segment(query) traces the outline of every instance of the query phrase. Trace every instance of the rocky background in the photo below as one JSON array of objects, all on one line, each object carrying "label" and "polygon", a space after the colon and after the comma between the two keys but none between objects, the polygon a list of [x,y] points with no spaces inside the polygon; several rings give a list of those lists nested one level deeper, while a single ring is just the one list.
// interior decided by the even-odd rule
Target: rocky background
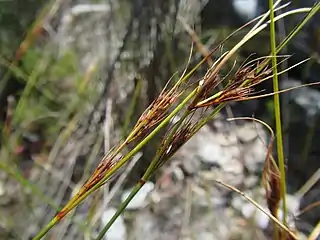
[{"label": "rocky background", "polygon": [[[266,1],[260,0],[153,0],[83,1],[77,0],[57,1],[0,1],[0,63],[0,104],[2,137],[0,143],[0,239],[30,239],[56,212],[84,182],[97,164],[104,152],[114,145],[133,125],[143,110],[159,93],[172,74],[184,68],[191,44],[191,37],[186,31],[180,19],[194,28],[205,46],[210,49],[222,40],[233,30],[267,10]],[[261,176],[269,135],[261,125],[246,121],[226,121],[229,116],[254,116],[273,125],[272,97],[248,102],[233,104],[189,141],[159,173],[152,182],[148,182],[107,234],[107,239],[269,239],[272,235],[268,218],[238,194],[218,185],[215,180],[220,180],[239,189],[265,207],[264,191],[261,185]],[[285,156],[287,160],[288,205],[291,224],[297,226],[303,239],[319,221],[319,207],[305,210],[308,206],[319,201],[319,182],[320,128],[319,124],[320,96],[318,87],[306,87],[282,95]],[[143,151],[136,155],[123,173],[111,184],[87,200],[48,235],[47,239],[92,239],[108,220],[144,171],[154,153],[159,142],[155,139]],[[282,88],[318,81],[320,73],[319,61],[320,41],[319,36],[320,18],[319,13],[287,47],[283,54],[293,54],[286,64],[291,65],[311,56],[309,62],[281,77]],[[240,63],[253,53],[261,57],[269,52],[268,33],[263,33],[243,48],[237,57]],[[295,17],[278,25],[279,37],[286,34],[301,18]],[[43,28],[33,40],[26,35],[37,15]],[[9,135],[4,133],[9,113],[13,108],[16,112]],[[301,0],[292,2],[290,8],[312,6],[316,0]],[[24,39],[30,39],[27,53],[17,50]],[[267,82],[260,88],[272,90],[272,82]],[[234,39],[224,45],[226,50],[238,40]],[[311,187],[309,179],[316,179]],[[200,54],[191,61],[196,62]]]}]

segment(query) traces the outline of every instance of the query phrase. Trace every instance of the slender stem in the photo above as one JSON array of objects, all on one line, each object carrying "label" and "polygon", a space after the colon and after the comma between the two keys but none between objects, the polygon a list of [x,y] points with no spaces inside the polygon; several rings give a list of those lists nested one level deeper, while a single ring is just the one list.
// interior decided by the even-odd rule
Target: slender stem
[{"label": "slender stem", "polygon": [[223,104],[220,104],[216,107],[214,109],[212,113],[202,120],[198,122],[194,130],[194,134],[201,128],[216,116],[217,113],[221,111],[220,110],[226,106],[226,103],[221,103]]},{"label": "slender stem", "polygon": [[130,202],[133,198],[140,190],[143,186],[145,182],[149,179],[152,174],[158,167],[157,167],[161,156],[164,151],[166,151],[168,145],[173,137],[175,132],[176,132],[190,112],[190,110],[186,110],[180,120],[176,123],[174,127],[171,131],[169,135],[166,139],[165,143],[157,153],[151,162],[146,171],[141,179],[132,190],[128,197],[126,199],[119,207],[116,212],[105,226],[96,239],[97,240],[101,240],[105,234],[109,229],[115,221],[125,209]]},{"label": "slender stem", "polygon": [[133,189],[129,195],[125,200],[119,207],[117,210],[117,211],[108,222],[103,229],[99,234],[96,240],[101,240],[105,234],[113,224],[121,213],[122,213],[133,198],[139,191],[143,186],[145,182],[140,180]]},{"label": "slender stem", "polygon": [[[196,95],[198,89],[194,89],[168,116],[142,141],[122,159],[112,168],[110,170],[99,182],[90,189],[82,194],[76,199],[71,200],[72,204],[67,204],[63,209],[65,215],[69,212],[79,204],[89,195],[96,190],[102,186],[105,182],[108,179],[118,170],[134,155],[157,133],[184,107],[188,101]],[[42,230],[41,230],[33,240],[40,239],[56,224],[50,224],[54,220],[51,220],[50,223]]]},{"label": "slender stem", "polygon": [[279,93],[277,93],[279,90],[278,78],[277,69],[277,60],[276,56],[277,52],[276,47],[276,34],[274,17],[273,0],[269,0],[270,18],[270,40],[272,56],[273,81],[273,91],[275,92],[274,97],[274,106],[276,126],[277,140],[278,163],[281,177],[280,178],[281,192],[283,204],[283,222],[286,226],[287,211],[286,202],[286,179],[285,166],[283,146],[282,133],[281,119],[280,102]]},{"label": "slender stem", "polygon": [[308,13],[300,23],[296,25],[292,31],[289,34],[279,45],[277,51],[277,53],[281,51],[288,43],[302,28],[315,14],[319,12],[320,8],[320,1],[318,1],[310,10]]},{"label": "slender stem", "polygon": [[[87,197],[87,196],[100,187],[120,168],[135,154],[163,127],[177,114],[188,101],[196,95],[198,89],[196,89],[190,93],[178,107],[174,109],[172,113],[167,116],[151,133],[130,152],[122,159],[100,180],[98,184],[97,184],[87,191],[73,199],[67,204],[68,208],[64,207],[64,214],[68,213]],[[55,224],[61,220],[61,217],[55,216],[48,224],[34,239],[41,239]],[[261,26],[251,33],[250,36],[246,36],[246,40],[243,41],[237,45],[229,55],[229,56],[233,54],[239,47],[267,26],[266,24]],[[298,28],[301,28],[306,22],[313,15],[318,11],[320,6],[320,2],[318,2],[314,8],[310,11],[305,21],[300,24]],[[192,70],[187,74],[180,80],[182,81],[189,78],[196,70],[202,63],[206,61],[207,57],[206,57]],[[306,9],[291,11],[281,16],[281,18],[285,16],[300,12],[304,12],[308,10]],[[294,31],[286,41],[289,41],[300,29],[295,29]],[[202,121],[198,128],[202,128],[200,126],[201,125],[206,123]],[[285,41],[278,47],[281,48]],[[219,71],[221,65],[216,69]]]},{"label": "slender stem", "polygon": [[50,229],[60,221],[60,220],[57,216],[52,219],[51,220],[43,229],[39,232],[38,233],[33,239],[34,240],[40,240]]},{"label": "slender stem", "polygon": [[314,240],[318,239],[318,238],[320,235],[320,222],[319,220],[316,226],[312,231],[308,238],[308,240]]},{"label": "slender stem", "polygon": [[105,181],[121,167],[134,155],[158,132],[183,108],[190,99],[194,97],[197,92],[197,89],[195,89],[165,118],[148,136],[144,139],[132,150],[122,159],[114,166],[98,184],[91,189],[89,191],[91,192],[95,190],[104,184]]}]

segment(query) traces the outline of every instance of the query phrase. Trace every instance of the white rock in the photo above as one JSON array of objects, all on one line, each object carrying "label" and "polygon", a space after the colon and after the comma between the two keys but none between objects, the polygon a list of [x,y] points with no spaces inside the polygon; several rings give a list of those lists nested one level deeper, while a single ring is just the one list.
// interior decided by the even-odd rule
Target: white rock
[{"label": "white rock", "polygon": [[199,150],[198,155],[204,163],[218,163],[220,159],[225,159],[226,157],[224,152],[220,146],[215,144],[214,142],[210,143],[211,142],[206,142],[208,143],[204,143]]},{"label": "white rock", "polygon": [[251,143],[246,146],[246,150],[244,156],[244,160],[246,168],[252,173],[255,173],[262,170],[262,167],[264,163],[266,155],[267,149],[266,151],[266,146],[260,139],[256,139],[253,143]]},{"label": "white rock", "polygon": [[257,14],[258,0],[233,0],[233,6],[238,14],[242,16],[245,20],[249,20],[254,18],[256,15]]},{"label": "white rock", "polygon": [[[236,134],[228,132],[221,132],[217,133],[214,133],[214,137],[215,141],[218,144],[222,146],[228,146],[233,145],[238,143],[238,140]],[[225,123],[225,128],[228,127],[227,123],[226,125]]]},{"label": "white rock", "polygon": [[257,226],[262,229],[266,229],[268,227],[269,221],[269,217],[261,211],[254,206],[253,204],[249,203],[245,203],[242,207],[241,211],[244,217],[248,219],[253,218]]},{"label": "white rock", "polygon": [[[289,213],[287,217],[288,217],[288,225],[293,228],[295,228],[295,220],[293,216],[294,216],[298,215],[299,211],[300,198],[290,195],[287,194],[286,197],[286,202],[287,212]],[[278,210],[278,215],[280,220],[283,220],[283,212],[282,201]]]},{"label": "white rock", "polygon": [[[150,192],[154,189],[154,184],[151,182],[146,182],[144,185],[127,206],[127,209],[133,210],[142,208],[146,206],[147,204],[147,197]],[[121,197],[121,201],[124,202],[129,195],[132,189],[124,191],[124,192]]]},{"label": "white rock", "polygon": [[[124,220],[121,215],[116,219],[116,220],[114,223],[106,233],[104,237],[105,240],[122,240],[126,239],[126,229],[125,225]],[[101,219],[102,226],[105,226],[114,214],[116,213],[117,209],[113,208],[109,208],[103,212]]]},{"label": "white rock", "polygon": [[[240,195],[233,198],[231,204],[234,208],[241,212],[242,216],[247,219],[252,219],[258,227],[262,229],[266,229],[268,227],[269,221],[269,217],[264,213],[247,200],[242,197]],[[262,206],[265,211],[269,212],[269,211],[265,205],[260,203],[265,201],[261,198],[264,190],[262,188],[252,192],[253,191],[245,192],[244,193],[245,195],[250,197],[250,198],[254,199]]]},{"label": "white rock", "polygon": [[236,127],[236,134],[241,141],[245,142],[249,142],[255,139],[256,138],[258,133],[257,132],[258,127],[254,127],[256,126],[252,123],[251,123],[244,124],[246,125]]}]

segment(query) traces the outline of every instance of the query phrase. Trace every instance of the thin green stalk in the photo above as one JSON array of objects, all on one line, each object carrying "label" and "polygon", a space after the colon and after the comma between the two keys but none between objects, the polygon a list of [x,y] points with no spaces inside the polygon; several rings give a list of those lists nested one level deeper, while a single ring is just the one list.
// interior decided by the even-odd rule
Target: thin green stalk
[{"label": "thin green stalk", "polygon": [[166,151],[167,147],[174,135],[174,134],[179,128],[185,119],[190,113],[191,111],[187,109],[171,131],[170,130],[170,134],[166,137],[165,145],[161,146],[160,151],[158,151],[145,172],[141,179],[132,190],[128,197],[126,199],[119,207],[116,212],[108,222],[103,229],[99,234],[96,240],[101,240],[105,234],[109,229],[115,221],[125,209],[130,202],[133,198],[140,190],[143,186],[145,182],[149,180],[150,177],[157,168],[158,170],[158,166],[160,158],[164,151]]},{"label": "thin green stalk", "polygon": [[[161,155],[166,149],[166,145],[162,147],[162,148],[156,155],[151,162],[146,171],[139,182],[137,183],[123,203],[122,202],[116,212],[104,227],[102,231],[101,231],[96,239],[97,240],[102,240],[104,235],[109,229],[131,201],[134,197],[140,190],[142,188],[146,181],[148,181],[154,170],[158,168],[156,167]],[[179,127],[175,127],[171,132],[170,137],[168,138],[172,137],[174,133],[178,128]],[[187,115],[188,109],[185,113],[185,118],[188,114]],[[182,121],[181,121],[175,126],[179,126]],[[169,138],[168,140],[167,139],[166,144],[170,142]]]},{"label": "thin green stalk", "polygon": [[309,11],[308,13],[300,23],[295,26],[295,27],[289,34],[279,45],[277,49],[277,53],[279,53],[288,43],[302,28],[318,11],[319,13],[320,7],[320,1],[318,1]]},{"label": "thin green stalk", "polygon": [[277,139],[277,143],[278,161],[280,173],[280,181],[281,195],[283,202],[283,222],[285,226],[287,222],[287,215],[286,192],[286,181],[285,164],[283,147],[282,130],[281,119],[280,102],[279,93],[277,93],[279,90],[279,86],[277,70],[277,60],[276,56],[277,52],[276,47],[276,40],[275,19],[273,7],[273,0],[269,0],[270,18],[270,41],[272,56],[271,61],[272,59],[273,79],[273,91],[275,92],[274,97],[274,106],[276,126]]},{"label": "thin green stalk", "polygon": [[[277,55],[289,42],[302,28],[320,9],[320,1],[319,1],[311,8],[307,8],[292,10],[291,12],[293,13],[293,11],[296,13],[308,12],[304,19],[298,24],[295,27],[289,34],[290,35],[286,36],[278,46],[276,50]],[[257,71],[258,72],[259,72],[268,64],[269,60],[269,58],[266,58],[265,60],[260,66]],[[284,13],[280,15],[287,15],[287,13]]]},{"label": "thin green stalk", "polygon": [[145,181],[140,180],[133,189],[130,193],[129,195],[124,202],[122,202],[116,212],[108,222],[103,229],[99,234],[96,240],[101,240],[105,234],[113,224],[119,216],[125,209],[137,193],[138,193],[145,183]]},{"label": "thin green stalk", "polygon": [[[115,167],[111,169],[101,181],[86,192],[82,195],[76,200],[71,202],[73,204],[67,204],[68,208],[65,207],[65,214],[72,210],[74,208],[81,202],[90,194],[97,189],[103,185],[110,177],[113,174],[121,167],[138,151],[153,137],[156,133],[170,121],[172,117],[176,115],[188,101],[196,95],[198,89],[195,89],[192,93],[191,92],[185,100],[176,108],[174,109],[172,113],[167,116],[164,121],[159,124],[151,133],[130,152],[121,160],[117,163]],[[56,217],[51,220],[48,224],[34,239],[41,239],[55,224],[61,220],[61,218]],[[267,26],[266,24],[255,30],[250,36],[246,36],[246,41],[247,41]],[[205,57],[201,62],[186,75],[183,79],[186,79],[195,72],[195,71],[202,63],[206,61]],[[290,11],[287,13],[282,15],[281,18],[286,16],[292,14],[300,12],[307,11],[305,8],[300,10]],[[233,49],[232,54],[229,51],[229,55],[232,55],[236,49],[240,47],[244,42],[242,42]],[[205,121],[199,125],[205,124]],[[296,31],[293,35],[297,33]],[[279,15],[277,18],[279,19]],[[315,14],[315,12],[312,13]]]},{"label": "thin green stalk", "polygon": [[314,240],[318,239],[318,238],[320,235],[320,222],[319,220],[316,226],[312,231],[308,238],[308,240]]},{"label": "thin green stalk", "polygon": [[[77,199],[73,200],[71,199],[64,208],[66,212],[65,215],[69,212],[79,204],[89,195],[100,187],[119,169],[134,155],[157,133],[159,132],[161,128],[165,126],[185,105],[191,99],[197,94],[197,89],[195,89],[167,116],[149,135],[132,150],[127,154],[94,186],[90,189],[84,193]],[[32,240],[37,240],[42,238],[49,230],[62,219],[56,215]],[[206,58],[204,58],[190,71],[184,76],[179,80],[177,84],[181,83],[190,77],[206,60]],[[129,136],[132,134],[130,132]]]},{"label": "thin green stalk", "polygon": [[[100,233],[97,239],[98,240],[100,240],[112,225],[117,218],[123,211],[136,194],[142,187],[144,182],[148,180],[154,170],[154,168],[157,164],[160,156],[161,155],[161,151],[160,150],[160,154],[157,154],[150,164],[143,177],[142,178],[143,181],[140,181],[134,188],[130,194],[127,198],[120,206],[117,211],[110,220]],[[224,103],[219,105],[218,105],[210,115],[198,123],[195,129],[194,134],[210,120],[214,118],[219,111],[227,104]],[[187,109],[183,116],[176,125],[174,129],[172,130],[170,136],[169,134],[168,138],[172,137],[175,132],[179,127],[183,121],[185,117],[190,113]],[[167,146],[163,146],[163,150],[165,150]],[[171,141],[167,141],[168,144]],[[233,54],[228,53],[231,55]],[[242,44],[241,42],[240,45]],[[236,49],[238,48],[233,48]],[[277,65],[276,63],[275,66]]]},{"label": "thin green stalk", "polygon": [[[97,240],[101,240],[105,234],[119,216],[125,209],[126,207],[137,193],[138,193],[143,186],[144,184],[150,177],[153,174],[154,170],[158,169],[157,165],[162,152],[166,150],[167,144],[162,147],[162,149],[157,154],[151,162],[142,178],[141,179],[132,190],[128,197],[126,199],[119,207],[116,212],[113,216],[105,226],[96,239]],[[220,104],[219,106],[215,108],[212,114],[211,114],[206,118],[202,121],[198,123],[196,130],[194,131],[192,135],[193,135],[203,126],[217,114],[225,105],[226,104]],[[169,143],[175,132],[176,132],[183,121],[188,115],[190,112],[190,110],[186,110],[186,111],[174,128],[171,132],[166,143]]]},{"label": "thin green stalk", "polygon": [[[164,145],[161,150],[156,155],[151,162],[146,171],[140,180],[135,186],[132,190],[129,195],[125,200],[126,201],[122,202],[116,212],[104,227],[96,239],[97,240],[101,240],[105,234],[109,229],[131,201],[144,185],[146,181],[148,181],[149,178],[152,174],[159,160],[162,153],[166,149]],[[171,141],[167,141],[165,142],[169,142]],[[175,130],[171,131],[174,132],[174,131]]]},{"label": "thin green stalk", "polygon": [[134,197],[140,190],[144,185],[145,183],[150,177],[153,171],[154,167],[157,162],[156,158],[151,162],[154,164],[150,164],[148,168],[143,176],[140,180],[135,186],[132,190],[129,195],[125,200],[125,201],[121,203],[116,212],[104,227],[96,239],[97,240],[101,240],[105,234],[124,210]]},{"label": "thin green stalk", "polygon": [[[34,22],[31,27],[28,31],[27,34],[21,44],[23,44],[23,42],[31,41],[34,36],[34,29],[35,29],[41,25],[42,21],[47,17],[54,6],[54,4],[57,2],[54,0],[50,0],[42,9],[36,20]],[[16,66],[18,62],[18,59],[14,59],[14,60],[10,65],[8,68],[9,69],[0,80],[0,95],[2,95],[5,87],[8,82],[10,79],[11,68]],[[52,12],[51,15],[53,14]]]},{"label": "thin green stalk", "polygon": [[[160,155],[161,154],[157,154],[154,160],[152,161],[144,175],[141,181],[139,181],[125,201],[121,204],[117,211],[110,220],[100,233],[97,238],[97,240],[101,240],[102,239],[104,235],[112,225],[117,218],[124,210],[133,198],[138,192],[154,171],[154,166],[158,163],[158,159]],[[208,117],[199,122],[194,133],[195,133],[210,120],[214,118],[214,116],[226,105],[224,104],[220,104],[214,109],[213,113],[208,116]],[[187,110],[184,115],[179,121],[180,121],[175,127],[169,136],[173,136],[174,132],[175,132],[188,114],[188,110]]]},{"label": "thin green stalk", "polygon": [[54,226],[59,222],[59,218],[55,217],[52,219],[51,219],[49,223],[42,229],[41,229],[33,239],[34,240],[39,240]]},{"label": "thin green stalk", "polygon": [[185,106],[188,101],[194,97],[197,92],[197,89],[194,89],[174,110],[144,139],[132,150],[122,159],[119,162],[115,167],[110,170],[106,175],[97,185],[97,187],[95,186],[92,188],[96,188],[93,191],[104,184],[105,181],[121,167],[146,144],[149,140],[163,128],[174,116]]},{"label": "thin green stalk", "polygon": [[[111,169],[99,182],[73,202],[70,207],[64,211],[69,212],[84,200],[86,197],[99,188],[118,170],[134,155],[157,133],[184,107],[188,101],[194,97],[197,92],[197,89],[195,89],[160,123],[149,135],[145,138],[132,150]],[[38,240],[42,238],[51,228],[62,219],[56,215],[32,240]]]}]

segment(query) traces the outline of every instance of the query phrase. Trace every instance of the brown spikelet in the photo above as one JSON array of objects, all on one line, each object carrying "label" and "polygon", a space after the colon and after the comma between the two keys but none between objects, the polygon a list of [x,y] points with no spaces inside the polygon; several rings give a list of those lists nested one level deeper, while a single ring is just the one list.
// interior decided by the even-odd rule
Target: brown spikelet
[{"label": "brown spikelet", "polygon": [[221,79],[218,74],[212,75],[209,71],[205,76],[202,81],[204,82],[199,91],[197,95],[189,106],[188,109],[191,110],[197,108],[196,105],[200,102],[204,100],[210,96],[215,88],[218,86],[221,81]]},{"label": "brown spikelet", "polygon": [[252,93],[253,93],[253,89],[249,88],[238,88],[231,90],[227,89],[219,92],[212,97],[201,102],[199,102],[193,107],[195,108],[206,107],[212,105],[216,105],[227,102],[234,101],[238,101],[243,100]]},{"label": "brown spikelet", "polygon": [[267,205],[271,213],[277,218],[277,214],[281,198],[280,184],[280,180],[278,172],[278,168],[275,167],[272,163],[269,169],[265,169],[266,172],[263,173],[265,177],[267,182],[265,187],[266,193],[266,195]]},{"label": "brown spikelet", "polygon": [[126,141],[128,143],[139,137],[143,137],[151,131],[151,129],[165,117],[168,110],[175,102],[181,94],[177,89],[177,87],[173,87],[173,88],[167,91],[162,92],[157,99],[155,99],[143,113],[138,120],[132,132],[128,137]]},{"label": "brown spikelet", "polygon": [[268,149],[264,167],[262,175],[262,182],[264,186],[266,193],[266,199],[268,208],[272,214],[273,216],[277,218],[277,214],[281,198],[280,181],[280,176],[278,167],[275,162],[272,156],[273,142],[274,137],[272,136]]},{"label": "brown spikelet", "polygon": [[168,147],[163,157],[165,159],[170,158],[182,145],[188,141],[192,134],[192,128],[191,123],[186,123],[180,130],[175,133],[171,141],[168,145]]},{"label": "brown spikelet", "polygon": [[[254,89],[253,87],[263,81],[271,72],[267,67],[258,73],[256,72],[259,67],[259,62],[255,63],[257,64],[253,64],[239,68],[223,90],[215,94],[210,97],[207,95],[212,93],[212,88],[209,88],[206,83],[204,85],[193,102],[189,107],[189,109],[194,109],[203,107],[207,107],[211,105],[215,105],[231,101],[241,101],[246,100],[247,97],[254,94]],[[220,80],[216,80],[216,84],[212,84],[213,80],[205,82],[210,84],[215,87],[219,84]]]},{"label": "brown spikelet", "polygon": [[173,134],[172,138],[168,138],[168,136],[164,136],[162,143],[161,142],[162,147],[159,148],[158,153],[160,155],[159,160],[155,168],[159,168],[176,153],[179,148],[190,139],[191,135],[192,137],[193,129],[192,124],[189,122],[183,125],[183,127]]},{"label": "brown spikelet", "polygon": [[[114,165],[122,159],[122,156],[119,156],[115,155],[114,150],[115,149],[111,149],[109,153],[104,156],[102,160],[96,168],[92,175],[91,176],[83,186],[82,188],[84,192],[89,190],[90,189],[102,179],[114,166]],[[115,176],[114,174],[113,178]]]}]

